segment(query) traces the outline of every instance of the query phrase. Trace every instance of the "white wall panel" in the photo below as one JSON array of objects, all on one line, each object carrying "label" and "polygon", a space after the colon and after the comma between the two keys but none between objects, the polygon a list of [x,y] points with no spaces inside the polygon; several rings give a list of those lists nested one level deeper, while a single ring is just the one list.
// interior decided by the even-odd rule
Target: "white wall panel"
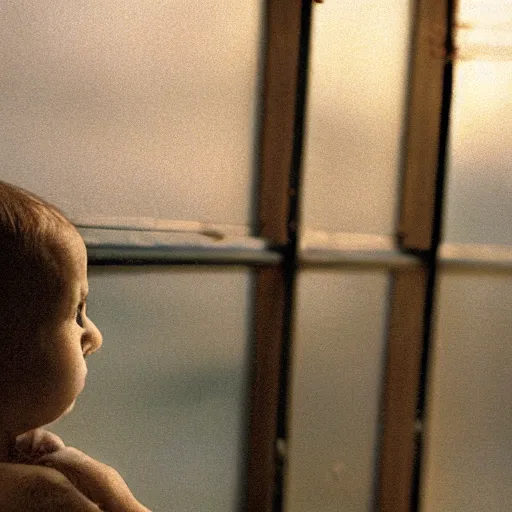
[{"label": "white wall panel", "polygon": [[422,512],[448,511],[453,512],[502,512],[511,508],[512,496],[512,277],[510,273],[493,274],[489,273],[444,271],[441,275],[438,297],[436,331],[432,352],[428,389],[425,461],[422,479]]},{"label": "white wall panel", "polygon": [[248,345],[250,271],[243,270],[193,270],[189,268],[94,268],[90,269],[90,292],[88,311],[104,335],[103,348],[88,360],[89,372],[87,385],[73,412],[53,426],[66,442],[115,467],[124,477],[138,498],[154,511],[198,511],[223,512],[239,510],[245,449],[248,372]]},{"label": "white wall panel", "polygon": [[250,221],[258,94],[258,65],[260,49],[262,1],[208,0],[191,2],[183,0],[92,0],[84,2],[27,0],[22,2],[0,2],[0,159],[2,163],[0,178],[26,187],[57,203],[73,217],[92,214],[202,220],[215,223],[244,224]]},{"label": "white wall panel", "polygon": [[405,102],[410,32],[409,0],[369,1],[330,0],[314,6],[311,40],[311,56],[306,134],[304,193],[304,223],[308,228],[335,231],[382,234],[391,234],[394,226]]},{"label": "white wall panel", "polygon": [[446,216],[444,225],[445,241],[455,243],[512,244],[512,94],[512,62],[485,60],[462,61],[456,63],[451,125],[451,134],[446,194]]},{"label": "white wall panel", "polygon": [[301,272],[298,285],[298,306],[292,378],[285,505],[285,512],[359,512],[372,510],[373,488],[378,432],[378,418],[384,357],[386,304],[388,293],[388,274],[384,271],[319,271]]}]

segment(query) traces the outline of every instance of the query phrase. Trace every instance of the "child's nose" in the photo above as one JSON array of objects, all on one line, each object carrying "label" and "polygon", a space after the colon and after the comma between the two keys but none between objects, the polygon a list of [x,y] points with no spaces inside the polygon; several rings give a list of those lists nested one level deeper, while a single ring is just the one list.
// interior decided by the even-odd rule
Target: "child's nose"
[{"label": "child's nose", "polygon": [[88,324],[86,330],[84,334],[85,339],[83,343],[83,352],[85,356],[89,355],[93,353],[98,350],[101,346],[103,341],[102,334],[93,322],[88,318]]}]

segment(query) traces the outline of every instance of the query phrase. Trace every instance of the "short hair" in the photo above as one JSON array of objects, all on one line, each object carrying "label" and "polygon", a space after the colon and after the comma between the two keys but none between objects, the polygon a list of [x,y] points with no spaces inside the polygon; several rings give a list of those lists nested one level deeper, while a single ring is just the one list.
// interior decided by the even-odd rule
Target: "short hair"
[{"label": "short hair", "polygon": [[13,338],[20,332],[34,332],[34,322],[40,322],[53,306],[60,292],[60,284],[58,263],[55,254],[55,248],[58,244],[59,234],[68,229],[76,230],[73,225],[58,208],[25,189],[0,181],[0,350],[7,348],[1,341]]}]

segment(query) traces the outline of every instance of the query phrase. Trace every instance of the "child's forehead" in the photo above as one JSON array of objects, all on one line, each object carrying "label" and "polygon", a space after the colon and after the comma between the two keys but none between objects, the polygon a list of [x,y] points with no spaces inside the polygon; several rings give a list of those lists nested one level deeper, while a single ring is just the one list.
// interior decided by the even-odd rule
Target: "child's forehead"
[{"label": "child's forehead", "polygon": [[61,230],[56,234],[55,239],[56,243],[64,250],[70,250],[81,253],[85,246],[84,242],[82,238],[76,229],[72,225]]},{"label": "child's forehead", "polygon": [[37,272],[42,283],[46,282],[45,288],[50,288],[54,290],[54,293],[61,293],[63,288],[68,288],[70,283],[77,280],[82,281],[87,267],[87,256],[84,242],[76,230],[71,225],[48,235],[39,247],[38,268]]},{"label": "child's forehead", "polygon": [[85,245],[83,240],[77,231],[74,229],[67,229],[60,232],[56,237],[54,247],[55,254],[59,260],[73,267],[81,267],[87,264],[87,257]]},{"label": "child's forehead", "polygon": [[43,272],[43,278],[50,277],[54,284],[48,283],[47,289],[49,294],[53,296],[56,304],[59,303],[59,310],[63,308],[70,308],[82,295],[86,295],[88,291],[87,272],[87,259],[85,245],[78,232],[70,230],[66,233],[62,232],[52,241],[49,248],[51,255],[47,263],[47,267]]}]

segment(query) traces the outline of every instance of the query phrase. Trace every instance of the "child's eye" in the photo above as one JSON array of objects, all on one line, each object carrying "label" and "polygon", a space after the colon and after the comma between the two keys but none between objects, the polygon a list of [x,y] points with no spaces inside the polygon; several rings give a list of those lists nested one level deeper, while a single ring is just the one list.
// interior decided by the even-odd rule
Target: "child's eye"
[{"label": "child's eye", "polygon": [[84,303],[80,303],[77,309],[76,318],[76,320],[77,324],[81,327],[83,327],[83,315]]}]

